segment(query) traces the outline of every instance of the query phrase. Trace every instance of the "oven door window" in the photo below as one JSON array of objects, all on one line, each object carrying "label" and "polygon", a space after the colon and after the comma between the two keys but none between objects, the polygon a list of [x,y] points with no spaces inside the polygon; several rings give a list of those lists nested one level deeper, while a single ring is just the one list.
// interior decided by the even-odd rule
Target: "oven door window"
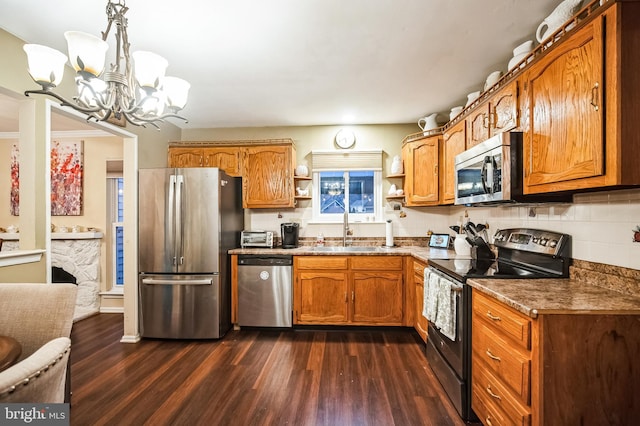
[{"label": "oven door window", "polygon": [[493,199],[500,200],[502,197],[502,155],[499,153],[492,155],[488,155],[471,159],[466,162],[461,164],[456,167],[456,198],[464,200],[467,199],[481,197],[488,202]]}]

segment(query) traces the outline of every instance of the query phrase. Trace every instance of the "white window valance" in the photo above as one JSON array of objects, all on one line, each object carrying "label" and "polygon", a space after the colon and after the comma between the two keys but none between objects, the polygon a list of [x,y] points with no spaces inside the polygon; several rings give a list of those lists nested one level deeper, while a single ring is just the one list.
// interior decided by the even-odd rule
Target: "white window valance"
[{"label": "white window valance", "polygon": [[381,171],[383,164],[383,150],[335,151],[327,151],[313,150],[311,159],[312,169],[314,172],[330,170],[366,170]]}]

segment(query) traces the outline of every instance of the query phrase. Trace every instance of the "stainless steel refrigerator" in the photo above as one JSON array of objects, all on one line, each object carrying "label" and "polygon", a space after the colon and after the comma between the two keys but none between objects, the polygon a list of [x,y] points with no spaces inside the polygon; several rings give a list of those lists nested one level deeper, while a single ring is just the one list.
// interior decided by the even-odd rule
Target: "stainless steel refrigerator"
[{"label": "stainless steel refrigerator", "polygon": [[141,336],[153,338],[188,339],[220,338],[231,328],[230,269],[229,249],[240,247],[240,236],[244,223],[240,178],[230,177],[217,168],[139,169],[139,323]]}]

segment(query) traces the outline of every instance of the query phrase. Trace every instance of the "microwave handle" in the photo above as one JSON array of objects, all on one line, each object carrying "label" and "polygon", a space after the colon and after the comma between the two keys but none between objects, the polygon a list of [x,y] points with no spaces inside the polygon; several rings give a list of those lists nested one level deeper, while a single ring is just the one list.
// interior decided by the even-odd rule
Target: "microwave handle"
[{"label": "microwave handle", "polygon": [[[488,166],[492,165],[492,156],[485,156],[482,166],[481,173],[481,181],[484,193],[489,194],[493,194],[493,184],[492,180],[493,170],[488,170]],[[491,179],[491,182],[489,182],[489,175]]]}]

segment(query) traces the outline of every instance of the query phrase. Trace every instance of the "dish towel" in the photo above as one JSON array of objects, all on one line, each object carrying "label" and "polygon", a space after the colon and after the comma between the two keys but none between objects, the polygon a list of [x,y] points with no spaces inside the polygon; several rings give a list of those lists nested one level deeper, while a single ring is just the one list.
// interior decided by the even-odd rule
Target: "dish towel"
[{"label": "dish towel", "polygon": [[456,332],[456,300],[455,289],[459,287],[448,279],[440,278],[437,295],[437,313],[434,325],[440,330],[442,334],[451,340],[455,342]]},{"label": "dish towel", "polygon": [[422,316],[426,318],[427,320],[429,319],[428,312],[428,301],[429,291],[429,282],[430,270],[427,268],[424,269],[423,282],[423,303]]},{"label": "dish towel", "polygon": [[438,301],[439,283],[440,279],[438,275],[429,271],[428,269],[425,269],[424,276],[424,291],[423,314],[424,317],[431,322],[435,322],[436,318],[438,306]]}]

